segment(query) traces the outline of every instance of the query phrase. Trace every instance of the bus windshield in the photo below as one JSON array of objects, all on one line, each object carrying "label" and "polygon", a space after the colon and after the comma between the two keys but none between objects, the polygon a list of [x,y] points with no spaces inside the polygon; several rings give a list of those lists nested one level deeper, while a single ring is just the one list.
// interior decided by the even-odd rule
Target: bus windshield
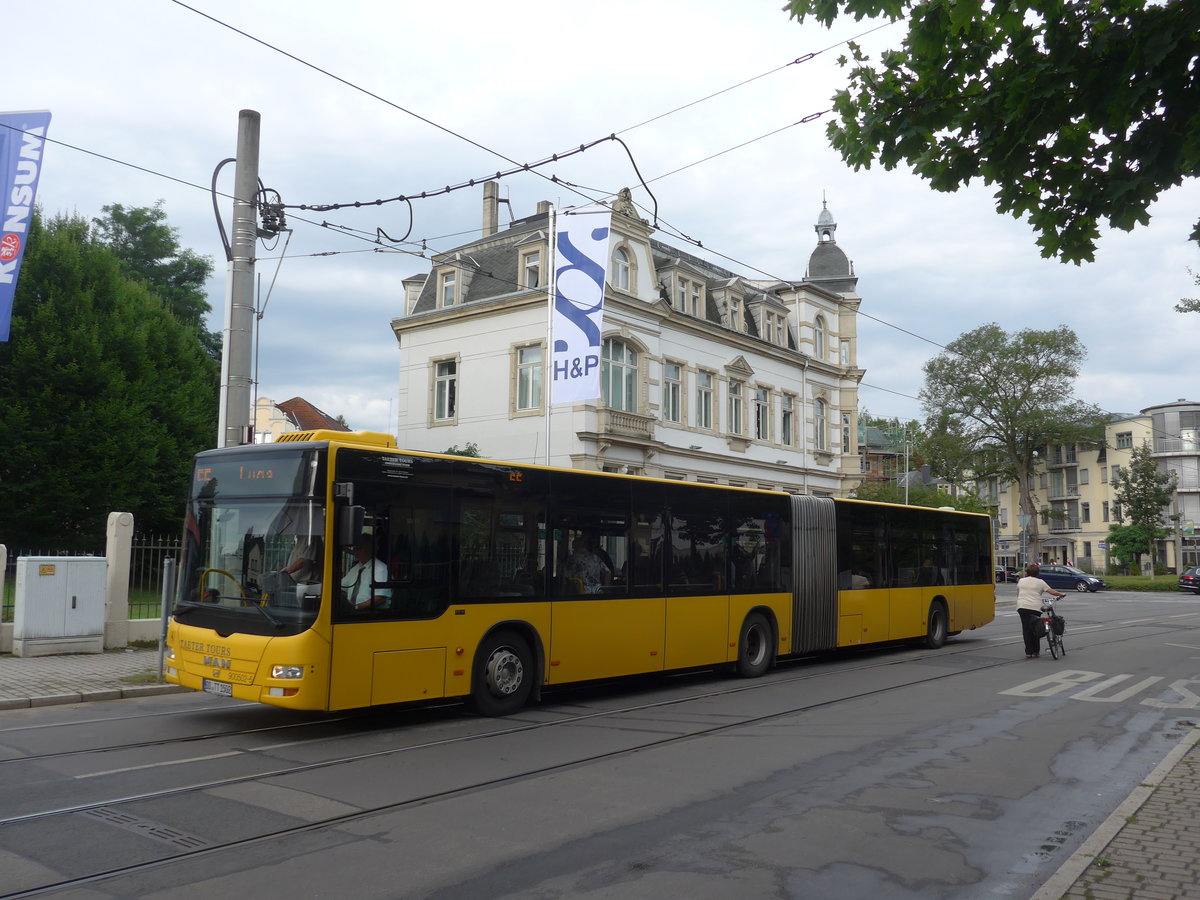
[{"label": "bus windshield", "polygon": [[324,505],[319,501],[290,497],[201,499],[193,499],[188,511],[175,614],[177,620],[225,633],[294,634],[309,628],[315,618],[320,602],[323,558]]}]

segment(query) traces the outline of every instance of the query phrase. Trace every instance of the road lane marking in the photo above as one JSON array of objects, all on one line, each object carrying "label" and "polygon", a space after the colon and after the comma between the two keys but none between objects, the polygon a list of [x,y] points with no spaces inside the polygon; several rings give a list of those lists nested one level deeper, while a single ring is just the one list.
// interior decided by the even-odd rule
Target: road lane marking
[{"label": "road lane marking", "polygon": [[80,780],[108,775],[170,766],[230,757],[241,755],[242,751],[232,751],[202,756],[120,768],[91,773],[87,773],[73,776],[75,780]]}]

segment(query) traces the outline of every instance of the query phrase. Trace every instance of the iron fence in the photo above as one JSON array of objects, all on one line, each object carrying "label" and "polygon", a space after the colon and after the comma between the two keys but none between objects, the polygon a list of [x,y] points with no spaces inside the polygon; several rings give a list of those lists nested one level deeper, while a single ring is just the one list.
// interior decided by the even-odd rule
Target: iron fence
[{"label": "iron fence", "polygon": [[[129,619],[158,618],[161,611],[161,594],[163,562],[168,557],[178,558],[182,539],[178,536],[134,535],[131,548],[129,592]],[[31,548],[19,549],[8,547],[0,621],[11,622],[13,618],[17,561],[18,557],[41,556],[104,556],[104,550],[88,551]]]}]

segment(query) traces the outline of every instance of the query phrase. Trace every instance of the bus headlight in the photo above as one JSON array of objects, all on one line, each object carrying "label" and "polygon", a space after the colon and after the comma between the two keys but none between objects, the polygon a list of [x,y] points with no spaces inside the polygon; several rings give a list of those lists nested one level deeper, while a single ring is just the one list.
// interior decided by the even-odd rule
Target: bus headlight
[{"label": "bus headlight", "polygon": [[273,665],[271,672],[271,677],[277,679],[299,679],[303,677],[304,673],[304,667],[295,665]]}]

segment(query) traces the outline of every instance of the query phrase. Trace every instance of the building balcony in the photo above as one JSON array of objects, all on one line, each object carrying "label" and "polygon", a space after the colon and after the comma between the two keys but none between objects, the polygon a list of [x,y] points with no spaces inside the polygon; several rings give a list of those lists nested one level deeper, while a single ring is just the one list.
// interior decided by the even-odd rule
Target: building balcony
[{"label": "building balcony", "polygon": [[653,438],[656,420],[654,417],[632,412],[601,407],[598,411],[598,429],[600,434],[649,440]]},{"label": "building balcony", "polygon": [[1074,452],[1066,454],[1052,454],[1046,458],[1045,463],[1047,468],[1061,468],[1077,466],[1077,455]]},{"label": "building balcony", "polygon": [[1052,486],[1048,489],[1047,496],[1049,500],[1071,500],[1080,498],[1079,488],[1077,484],[1068,484],[1064,486]]},{"label": "building balcony", "polygon": [[1200,439],[1194,436],[1180,438],[1157,438],[1154,443],[1154,454],[1191,455],[1200,455]]},{"label": "building balcony", "polygon": [[1061,519],[1051,519],[1046,527],[1049,533],[1060,533],[1077,532],[1081,530],[1080,525],[1080,519],[1077,517],[1068,517]]}]

